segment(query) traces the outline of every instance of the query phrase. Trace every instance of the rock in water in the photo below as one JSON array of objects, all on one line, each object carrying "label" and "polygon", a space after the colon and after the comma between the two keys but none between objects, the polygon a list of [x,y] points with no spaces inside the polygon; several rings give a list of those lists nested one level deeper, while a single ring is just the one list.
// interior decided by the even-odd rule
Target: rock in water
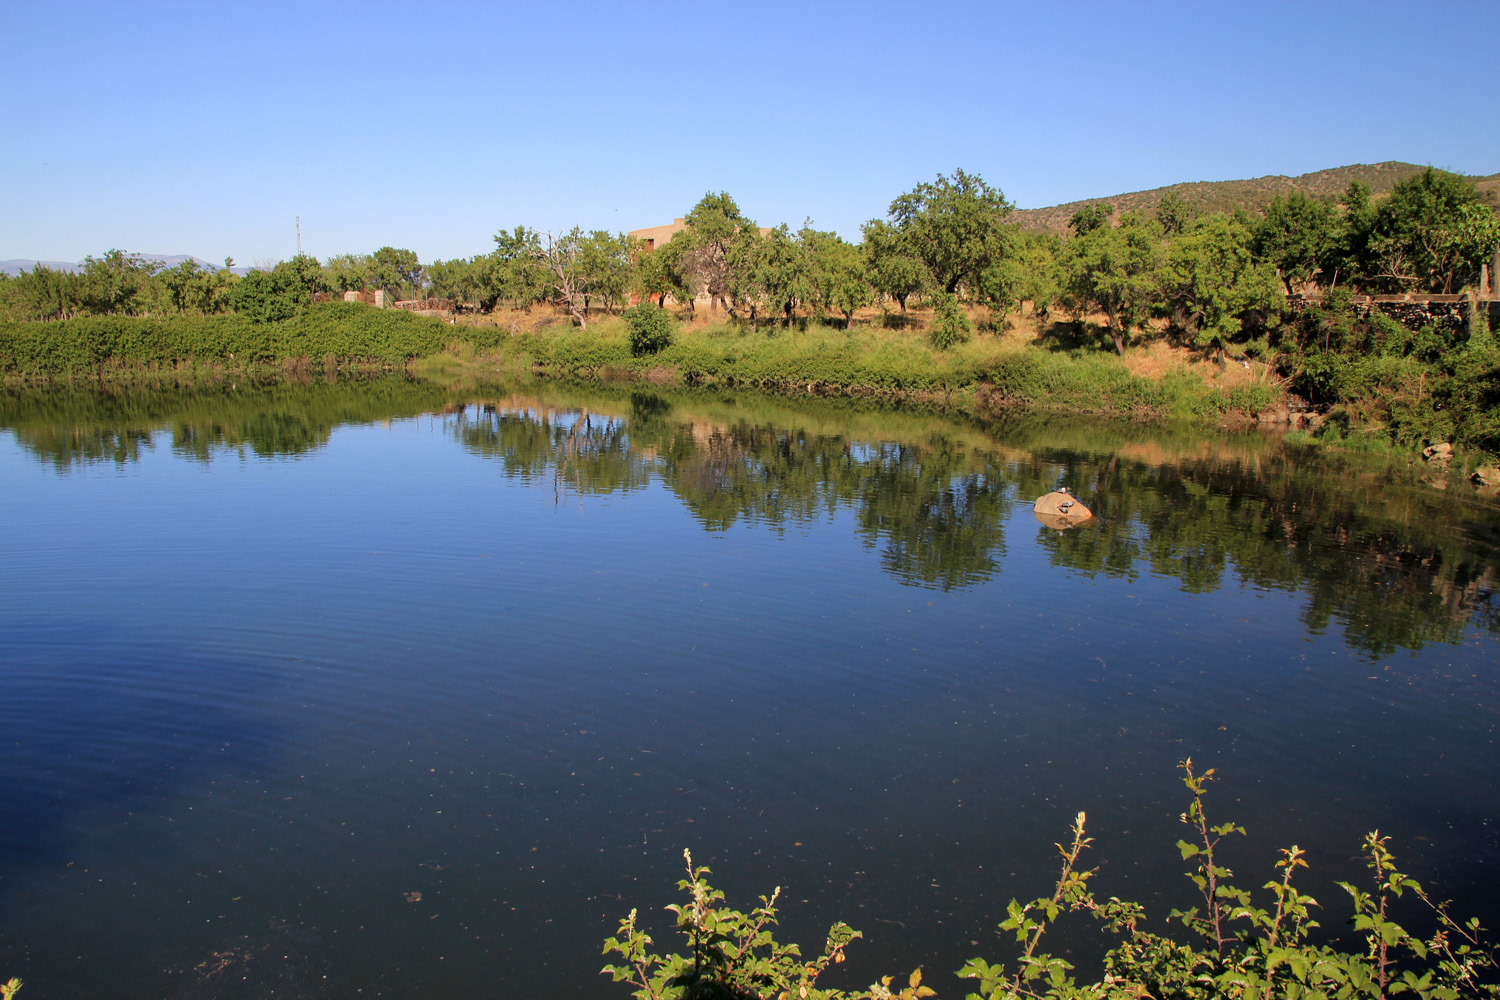
[{"label": "rock in water", "polygon": [[1034,506],[1034,513],[1038,520],[1047,526],[1063,530],[1082,523],[1092,518],[1093,514],[1087,507],[1066,491],[1054,491],[1036,499]]}]

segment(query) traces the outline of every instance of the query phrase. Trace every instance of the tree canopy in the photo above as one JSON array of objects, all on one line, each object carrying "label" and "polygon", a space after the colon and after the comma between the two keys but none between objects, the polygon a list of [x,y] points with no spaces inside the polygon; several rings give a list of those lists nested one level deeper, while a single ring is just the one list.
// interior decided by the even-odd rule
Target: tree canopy
[{"label": "tree canopy", "polygon": [[888,214],[890,223],[902,236],[909,253],[924,264],[934,286],[952,295],[965,288],[971,296],[981,296],[985,273],[1005,261],[1012,253],[1015,232],[1005,221],[1013,207],[1000,190],[989,187],[979,175],[971,175],[959,169],[951,177],[939,174],[935,181],[923,183],[892,201]]}]

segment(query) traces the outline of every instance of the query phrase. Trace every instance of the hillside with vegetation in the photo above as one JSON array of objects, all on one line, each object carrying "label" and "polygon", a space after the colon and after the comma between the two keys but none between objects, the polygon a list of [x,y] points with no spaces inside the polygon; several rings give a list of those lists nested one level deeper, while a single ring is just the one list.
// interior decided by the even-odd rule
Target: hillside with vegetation
[{"label": "hillside with vegetation", "polygon": [[[1198,214],[1243,210],[1259,215],[1276,196],[1287,197],[1296,192],[1310,198],[1333,201],[1341,197],[1353,181],[1367,186],[1374,200],[1388,195],[1396,184],[1422,172],[1426,167],[1396,160],[1374,164],[1358,164],[1317,171],[1296,176],[1274,175],[1242,180],[1183,182],[1151,189],[1033,209],[1018,209],[1013,217],[1023,228],[1065,234],[1072,216],[1087,205],[1100,201],[1113,204],[1119,212],[1155,213],[1163,197],[1171,193]],[[1500,173],[1470,178],[1487,204],[1500,208]]]}]

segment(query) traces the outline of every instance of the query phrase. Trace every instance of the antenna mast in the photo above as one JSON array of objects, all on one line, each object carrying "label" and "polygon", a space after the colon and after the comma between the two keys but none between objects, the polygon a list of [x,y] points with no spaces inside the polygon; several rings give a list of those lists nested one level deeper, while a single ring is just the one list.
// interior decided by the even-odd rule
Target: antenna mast
[{"label": "antenna mast", "polygon": [[301,256],[302,252],[302,248],[300,230],[300,216],[296,216],[297,255]]}]

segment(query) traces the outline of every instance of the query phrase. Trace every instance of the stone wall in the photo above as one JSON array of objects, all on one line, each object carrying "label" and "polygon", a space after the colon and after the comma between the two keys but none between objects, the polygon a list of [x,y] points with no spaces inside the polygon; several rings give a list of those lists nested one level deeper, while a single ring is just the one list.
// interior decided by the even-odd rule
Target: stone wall
[{"label": "stone wall", "polygon": [[1355,304],[1362,313],[1376,311],[1411,330],[1417,330],[1430,324],[1457,334],[1467,329],[1469,310],[1468,300],[1463,296],[1427,296],[1421,301],[1392,297],[1377,297],[1361,303],[1357,298]]},{"label": "stone wall", "polygon": [[[1467,330],[1472,300],[1466,295],[1411,295],[1407,296],[1354,296],[1351,304],[1361,317],[1374,310],[1411,330],[1417,330],[1429,324],[1455,332]],[[1490,297],[1473,300],[1473,305],[1487,313],[1489,330],[1500,331],[1500,298]],[[1316,300],[1295,298],[1288,301],[1291,308],[1298,312],[1316,303]]]}]

